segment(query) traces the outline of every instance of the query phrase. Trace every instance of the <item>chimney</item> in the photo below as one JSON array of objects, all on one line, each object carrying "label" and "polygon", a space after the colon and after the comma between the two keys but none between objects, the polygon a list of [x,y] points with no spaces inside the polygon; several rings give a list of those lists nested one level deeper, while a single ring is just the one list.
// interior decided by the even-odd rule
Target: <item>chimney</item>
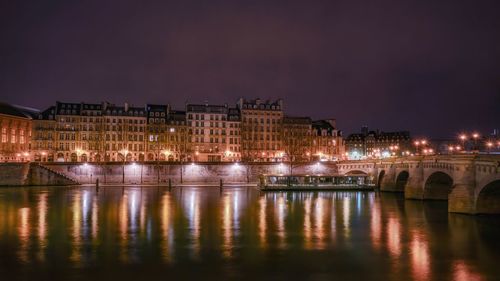
[{"label": "chimney", "polygon": [[129,108],[129,105],[126,101],[124,104],[124,111],[127,112]]}]

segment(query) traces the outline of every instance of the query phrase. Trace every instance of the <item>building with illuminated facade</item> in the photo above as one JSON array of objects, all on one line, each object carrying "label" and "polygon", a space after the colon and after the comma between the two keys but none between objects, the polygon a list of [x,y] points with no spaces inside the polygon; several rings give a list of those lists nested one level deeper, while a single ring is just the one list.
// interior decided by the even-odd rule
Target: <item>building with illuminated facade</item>
[{"label": "building with illuminated facade", "polygon": [[32,132],[31,109],[14,106],[4,103],[0,103],[0,132],[1,136],[0,143],[0,162],[15,162],[30,161],[31,140]]},{"label": "building with illuminated facade", "polygon": [[345,145],[347,157],[350,159],[375,158],[381,158],[393,156],[409,155],[412,151],[412,143],[409,131],[383,132],[378,130],[374,131],[368,131],[366,127],[363,128],[361,133],[351,134],[345,140]]},{"label": "building with illuminated facade", "polygon": [[282,145],[284,153],[284,161],[301,162],[305,162],[310,161],[311,157],[312,139],[312,120],[308,117],[298,117],[286,116],[283,118],[282,133]]},{"label": "building with illuminated facade", "polygon": [[312,133],[311,158],[312,160],[329,161],[334,161],[342,159],[344,155],[344,148],[342,136],[341,132],[336,127],[336,120],[332,119],[328,119],[324,120],[318,120],[312,122]]},{"label": "building with illuminated facade", "polygon": [[227,161],[226,156],[226,151],[228,151],[227,138],[227,122],[229,109],[227,105],[211,105],[207,104],[187,104],[186,109],[187,125],[189,129],[188,133],[190,137],[189,150],[194,161],[215,162]]},{"label": "building with illuminated facade", "polygon": [[282,140],[283,128],[282,124],[284,115],[283,110],[283,100],[269,101],[264,101],[259,99],[251,100],[246,100],[242,98],[238,100],[237,106],[241,114],[241,139],[242,159],[245,161],[282,161],[284,156],[283,145]]},{"label": "building with illuminated facade", "polygon": [[336,129],[334,120],[313,121],[308,117],[298,117],[284,116],[282,100],[271,101],[239,99],[235,106],[205,104],[186,104],[184,110],[173,110],[168,104],[147,104],[142,107],[129,106],[129,104],[117,105],[106,102],[100,103],[69,103],[59,102],[45,110],[33,114],[33,133],[32,148],[29,152],[35,161],[83,162],[134,161],[174,161],[227,162],[243,161],[247,162],[310,161],[314,160],[333,161],[341,158],[343,143],[340,132]]}]

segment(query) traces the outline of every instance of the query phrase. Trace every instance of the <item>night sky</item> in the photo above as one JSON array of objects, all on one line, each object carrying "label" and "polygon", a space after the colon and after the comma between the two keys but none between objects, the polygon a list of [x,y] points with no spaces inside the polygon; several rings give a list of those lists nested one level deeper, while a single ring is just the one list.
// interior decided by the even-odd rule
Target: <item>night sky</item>
[{"label": "night sky", "polygon": [[450,0],[414,1],[392,0],[364,1],[240,1],[236,0],[172,1],[110,1],[98,0],[22,1],[0,0],[0,100],[42,109],[58,101],[132,103],[137,106],[147,103],[170,103],[181,110],[186,102],[235,103],[239,97],[284,98],[286,113],[317,118],[337,118],[339,128],[347,132],[356,132],[362,125],[385,130],[409,130],[417,136],[449,137],[463,130],[477,129],[487,134],[500,126],[500,0]]}]

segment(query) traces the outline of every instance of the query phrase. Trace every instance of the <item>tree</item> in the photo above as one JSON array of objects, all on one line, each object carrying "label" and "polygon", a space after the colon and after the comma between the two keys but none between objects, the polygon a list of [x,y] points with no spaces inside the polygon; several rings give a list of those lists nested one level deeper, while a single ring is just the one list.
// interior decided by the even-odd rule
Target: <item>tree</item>
[{"label": "tree", "polygon": [[281,129],[282,133],[282,140],[283,146],[287,159],[289,163],[289,171],[290,175],[293,175],[293,169],[303,163],[308,161],[307,153],[308,153],[311,146],[311,120],[308,118],[285,118]]}]

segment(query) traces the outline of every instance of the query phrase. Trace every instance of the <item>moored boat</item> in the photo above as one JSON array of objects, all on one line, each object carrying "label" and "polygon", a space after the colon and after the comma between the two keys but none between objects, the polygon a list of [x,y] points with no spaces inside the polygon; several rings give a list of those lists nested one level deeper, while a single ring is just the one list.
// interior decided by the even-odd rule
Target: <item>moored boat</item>
[{"label": "moored boat", "polygon": [[357,190],[355,191],[364,190],[373,190],[374,186],[370,177],[365,174],[353,175],[354,174],[342,175],[294,175],[272,174],[264,174],[260,176],[259,185],[260,189],[264,191],[287,190]]}]

